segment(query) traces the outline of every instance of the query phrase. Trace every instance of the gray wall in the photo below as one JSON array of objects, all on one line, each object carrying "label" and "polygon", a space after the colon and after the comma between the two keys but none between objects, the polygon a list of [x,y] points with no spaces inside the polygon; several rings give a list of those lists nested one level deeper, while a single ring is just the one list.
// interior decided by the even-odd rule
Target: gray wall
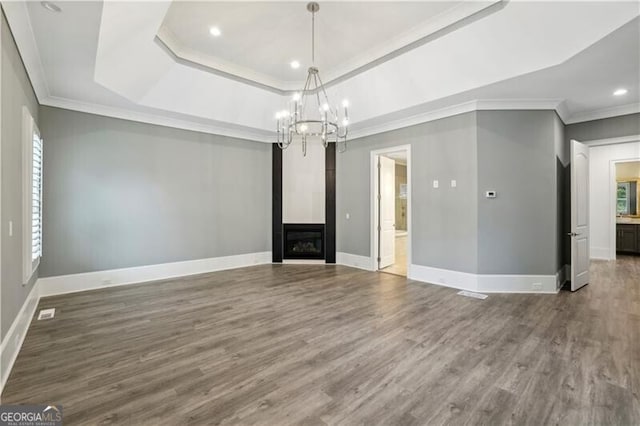
[{"label": "gray wall", "polygon": [[[556,159],[564,159],[566,150],[562,124],[554,111],[480,111],[447,118],[352,141],[346,153],[338,155],[337,184],[337,251],[370,257],[370,154],[372,150],[409,143],[412,148],[412,264],[472,273],[493,274],[554,275],[563,263],[561,246],[563,230],[560,187],[565,183]],[[483,194],[488,190],[497,190],[498,198],[488,200]],[[438,179],[441,188],[432,189],[432,181]],[[451,179],[457,180],[457,188],[450,188]]]},{"label": "gray wall", "polygon": [[[478,201],[478,274],[516,274],[547,275],[556,274],[558,267],[558,232],[555,139],[555,111],[479,111],[477,116],[478,134],[478,184],[481,195]],[[497,199],[487,199],[484,195],[486,190],[497,190]]]},{"label": "gray wall", "polygon": [[[393,131],[370,136],[351,141],[346,152],[337,156],[337,251],[364,256],[370,256],[370,193],[370,177],[371,151],[392,146],[410,144],[412,151],[412,263],[421,265],[467,272],[475,272],[477,268],[477,163],[476,140],[476,113],[468,113]],[[436,179],[440,181],[440,189],[433,189],[431,182]],[[450,179],[457,179],[457,188],[450,188]],[[345,219],[346,212],[350,214],[350,220]]]},{"label": "gray wall", "polygon": [[[37,277],[37,272],[28,285],[22,285],[22,179],[23,175],[22,164],[22,107],[27,106],[34,118],[38,121],[38,104],[3,12],[0,35],[2,60],[1,79],[1,129],[2,171],[1,182],[2,186],[1,219],[2,267],[0,290],[2,307],[1,334],[3,338],[19,312]],[[13,237],[9,237],[9,221],[13,221]]]},{"label": "gray wall", "polygon": [[565,136],[567,141],[574,139],[580,141],[586,141],[627,136],[640,134],[640,113],[596,120],[586,122],[567,125],[565,129]]},{"label": "gray wall", "polygon": [[271,184],[271,145],[267,144],[181,130],[47,107],[41,107],[41,127],[44,143],[44,251],[40,271],[42,277],[249,253],[270,250]]}]

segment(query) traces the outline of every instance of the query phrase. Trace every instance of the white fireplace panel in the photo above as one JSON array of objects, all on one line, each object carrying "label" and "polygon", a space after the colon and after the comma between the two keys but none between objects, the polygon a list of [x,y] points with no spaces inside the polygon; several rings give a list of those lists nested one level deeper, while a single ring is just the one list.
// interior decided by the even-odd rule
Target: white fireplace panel
[{"label": "white fireplace panel", "polygon": [[306,158],[302,153],[302,146],[300,141],[293,142],[289,148],[283,151],[282,168],[283,223],[325,223],[325,147],[317,140],[308,141]]}]

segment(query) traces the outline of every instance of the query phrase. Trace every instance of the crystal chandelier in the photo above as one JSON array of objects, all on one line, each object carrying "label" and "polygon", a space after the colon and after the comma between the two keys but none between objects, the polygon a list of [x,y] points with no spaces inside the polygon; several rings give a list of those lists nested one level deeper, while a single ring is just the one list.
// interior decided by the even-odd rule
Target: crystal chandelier
[{"label": "crystal chandelier", "polygon": [[301,92],[295,93],[290,101],[287,109],[281,111],[276,114],[277,132],[277,144],[283,150],[289,147],[295,138],[301,139],[303,155],[306,156],[307,146],[307,138],[312,137],[320,139],[326,148],[330,142],[336,143],[338,152],[346,152],[349,119],[348,114],[348,103],[345,99],[342,103],[342,116],[337,106],[331,106],[318,70],[315,66],[315,14],[319,9],[319,4],[315,2],[309,2],[306,9],[312,14],[312,23],[311,50],[312,66],[308,68],[308,74],[304,87]]}]

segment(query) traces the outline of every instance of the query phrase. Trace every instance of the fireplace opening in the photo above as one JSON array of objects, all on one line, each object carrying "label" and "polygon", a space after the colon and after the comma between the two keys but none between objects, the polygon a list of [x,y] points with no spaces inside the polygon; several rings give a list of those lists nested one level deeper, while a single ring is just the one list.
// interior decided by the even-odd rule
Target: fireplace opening
[{"label": "fireplace opening", "polygon": [[284,236],[283,240],[284,244],[284,249],[283,258],[288,259],[325,259],[324,230],[324,224],[283,224]]}]

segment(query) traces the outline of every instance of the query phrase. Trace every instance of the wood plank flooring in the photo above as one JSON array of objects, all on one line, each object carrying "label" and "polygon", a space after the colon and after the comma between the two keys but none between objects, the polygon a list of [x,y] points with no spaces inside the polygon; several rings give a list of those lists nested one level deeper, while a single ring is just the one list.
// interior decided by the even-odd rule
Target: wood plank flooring
[{"label": "wood plank flooring", "polygon": [[392,274],[374,273],[338,266],[266,265],[147,284],[44,298],[38,308],[57,308],[55,320],[33,322],[3,394],[2,403],[55,403],[64,405],[65,424],[142,424],[157,425],[214,424],[306,425],[543,424],[640,424],[640,258],[625,257],[615,262],[593,262],[591,284],[575,293],[563,292],[557,295],[491,295],[484,301],[456,295],[456,290],[412,282]]},{"label": "wood plank flooring", "polygon": [[393,264],[385,268],[381,269],[381,273],[382,272],[390,273],[407,277],[407,268],[408,264],[407,253],[407,235],[405,231],[402,235],[396,235],[395,240],[395,260]]}]

